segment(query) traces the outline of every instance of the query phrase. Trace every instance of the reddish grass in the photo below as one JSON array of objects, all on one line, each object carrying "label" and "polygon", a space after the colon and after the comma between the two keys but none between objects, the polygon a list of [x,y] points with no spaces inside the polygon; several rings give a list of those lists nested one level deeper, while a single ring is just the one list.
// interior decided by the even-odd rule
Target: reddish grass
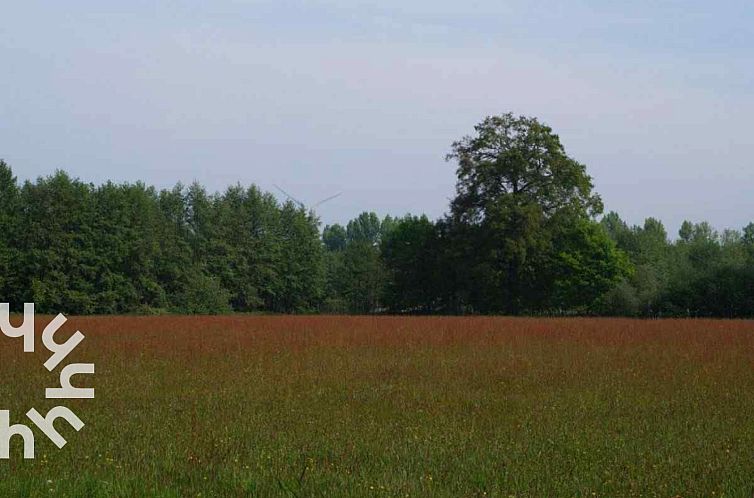
[{"label": "reddish grass", "polygon": [[[380,493],[387,496],[600,495],[751,495],[754,458],[754,322],[710,320],[551,319],[488,317],[235,316],[72,317],[63,329],[69,333],[79,328],[87,338],[70,360],[96,363],[97,373],[89,384],[97,389],[96,400],[71,404],[88,425],[80,434],[66,433],[72,443],[61,452],[41,445],[49,460],[0,465],[0,494],[48,495],[47,480],[58,494],[98,496],[187,495],[222,496],[359,496]],[[32,405],[42,410],[47,406],[38,400],[41,388],[56,381],[40,367],[47,354],[21,355],[20,341],[4,338],[0,352],[3,398],[17,416]],[[39,317],[38,335],[49,317]]]}]

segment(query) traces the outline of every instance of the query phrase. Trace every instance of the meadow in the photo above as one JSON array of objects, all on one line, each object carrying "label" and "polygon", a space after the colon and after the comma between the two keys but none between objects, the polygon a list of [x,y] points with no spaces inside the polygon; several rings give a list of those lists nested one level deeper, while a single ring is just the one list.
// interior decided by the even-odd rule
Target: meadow
[{"label": "meadow", "polygon": [[[71,359],[96,364],[95,376],[80,376],[75,383],[96,388],[96,399],[66,402],[87,425],[78,434],[61,421],[57,427],[70,443],[60,451],[36,430],[37,459],[22,461],[20,440],[13,443],[13,459],[0,462],[0,496],[177,496],[398,496],[402,497],[525,496],[708,496],[751,497],[754,490],[754,330],[753,321],[414,317],[240,316],[75,317],[61,330],[81,330],[87,337]],[[47,353],[22,354],[21,341],[0,336],[0,408],[11,410],[11,422],[25,422],[23,415],[31,406],[44,413],[57,402],[44,399],[44,388],[54,386],[59,378],[41,367]],[[37,317],[40,332],[46,318]]]}]

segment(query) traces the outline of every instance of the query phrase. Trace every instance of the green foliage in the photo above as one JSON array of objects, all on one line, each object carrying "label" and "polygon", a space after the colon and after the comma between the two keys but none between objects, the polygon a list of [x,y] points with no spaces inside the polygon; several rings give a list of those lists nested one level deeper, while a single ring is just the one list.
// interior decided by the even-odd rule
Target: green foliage
[{"label": "green foliage", "polygon": [[317,310],[322,299],[324,280],[323,248],[320,242],[316,219],[301,208],[295,207],[293,203],[288,202],[282,207],[279,224],[280,256],[279,277],[280,287],[277,291],[272,307],[273,311],[286,312],[312,312]]},{"label": "green foliage", "polygon": [[556,133],[536,119],[506,114],[487,118],[475,127],[475,133],[454,143],[447,159],[457,161],[458,185],[447,216],[434,223],[425,216],[381,217],[365,211],[344,225],[327,225],[320,236],[317,216],[290,202],[282,204],[255,186],[233,185],[221,193],[208,193],[199,183],[158,191],[141,183],[90,185],[61,172],[19,186],[9,166],[0,159],[0,301],[12,303],[17,311],[24,302],[35,302],[39,312],[63,312],[76,314],[273,312],[278,313],[415,313],[597,314],[636,316],[754,316],[754,225],[718,233],[707,223],[684,222],[673,242],[660,220],[648,217],[642,225],[630,226],[614,211],[595,222],[603,207],[584,165],[568,156]]},{"label": "green foliage", "polygon": [[323,233],[323,244],[326,250],[325,261],[326,272],[325,281],[326,294],[322,310],[329,313],[340,313],[345,312],[362,314],[380,311],[385,307],[382,301],[387,277],[380,244],[393,229],[394,220],[389,216],[381,220],[374,212],[364,212],[348,223],[344,230],[340,225],[327,226]]},{"label": "green foliage", "polygon": [[346,238],[349,243],[356,242],[360,242],[373,245],[379,243],[381,234],[381,223],[377,215],[373,212],[369,213],[363,212],[356,218],[348,223],[346,230]]},{"label": "green foliage", "polygon": [[236,311],[304,312],[318,309],[324,293],[324,263],[316,218],[289,204],[280,206],[272,195],[238,186],[229,188],[223,195],[209,194],[198,184],[158,192],[140,183],[116,185],[110,182],[98,187],[75,180],[62,172],[24,184],[19,190],[8,166],[0,161],[0,296],[18,309],[23,302],[35,302],[39,312],[62,312],[74,314],[151,312],[165,310],[188,313],[218,313]]},{"label": "green foliage", "polygon": [[344,250],[347,243],[347,232],[342,226],[338,224],[331,225],[333,226],[328,225],[324,227],[322,239],[326,249],[331,252]]},{"label": "green foliage", "polygon": [[343,254],[343,267],[344,283],[342,293],[347,303],[350,312],[362,314],[381,310],[380,300],[385,276],[378,247],[364,240],[358,240],[348,244]]},{"label": "green foliage", "polygon": [[174,297],[172,304],[175,312],[197,314],[219,314],[228,313],[232,310],[229,303],[230,293],[222,287],[218,279],[200,271],[195,273],[188,274],[183,277],[185,279],[179,290]]},{"label": "green foliage", "polygon": [[15,302],[18,298],[17,291],[18,285],[16,281],[18,277],[16,260],[19,256],[17,251],[13,246],[12,241],[16,238],[19,227],[19,192],[16,179],[10,168],[4,161],[0,160],[0,302]]},{"label": "green foliage", "polygon": [[96,281],[98,277],[98,259],[101,254],[95,243],[93,228],[96,215],[93,200],[93,186],[71,178],[63,172],[59,171],[52,176],[39,179],[36,183],[26,182],[21,189],[18,215],[20,222],[16,237],[7,242],[16,246],[21,271],[17,281],[19,296],[23,301],[36,302],[41,312],[56,310],[77,314],[95,313]]},{"label": "green foliage", "polygon": [[[568,289],[587,286],[586,281],[594,281],[594,275],[576,275],[575,272],[590,271],[584,261],[596,255],[587,256],[584,247],[586,232],[578,232],[579,227],[602,209],[601,199],[592,192],[591,178],[586,174],[585,166],[567,156],[558,138],[550,128],[534,119],[506,114],[487,118],[475,128],[476,134],[454,143],[448,158],[458,161],[457,195],[451,204],[451,213],[448,224],[452,240],[464,247],[454,251],[450,263],[454,272],[470,275],[472,279],[456,278],[465,288],[458,294],[475,310],[482,312],[502,312],[516,314],[546,308],[561,301],[564,305],[572,302]],[[575,231],[563,232],[562,227],[573,227]],[[603,256],[612,257],[611,251],[603,251]],[[591,295],[581,302],[589,303]],[[612,279],[610,272],[604,279]],[[570,248],[569,241],[577,245]]]},{"label": "green foliage", "polygon": [[554,286],[552,307],[561,310],[589,311],[598,298],[613,288],[622,278],[631,274],[633,269],[626,254],[619,250],[603,228],[598,224],[590,220],[580,220],[574,224],[562,226],[559,234],[555,238],[555,256],[550,265],[553,270]]},{"label": "green foliage", "polygon": [[628,254],[636,269],[632,275],[602,296],[599,311],[606,314],[636,316],[715,316],[726,317],[751,316],[754,311],[754,255],[747,242],[747,227],[741,232],[727,229],[720,235],[706,222],[696,223],[685,221],[679,231],[679,238],[674,242],[668,241],[663,227],[659,222],[650,218],[642,226],[629,227],[614,213],[609,213],[602,221],[616,244]]},{"label": "green foliage", "polygon": [[438,298],[436,285],[439,279],[438,241],[435,225],[425,216],[418,217],[408,215],[403,218],[395,220],[387,235],[382,242],[382,257],[388,272],[383,296],[386,307],[393,312],[433,312],[437,304]]}]

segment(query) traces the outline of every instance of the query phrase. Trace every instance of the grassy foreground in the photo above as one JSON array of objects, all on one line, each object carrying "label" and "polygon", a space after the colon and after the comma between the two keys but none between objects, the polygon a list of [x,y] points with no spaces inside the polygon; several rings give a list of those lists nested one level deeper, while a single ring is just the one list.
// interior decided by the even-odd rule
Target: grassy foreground
[{"label": "grassy foreground", "polygon": [[22,415],[33,406],[43,413],[58,403],[71,407],[87,425],[77,434],[61,420],[56,426],[70,443],[59,451],[36,429],[37,460],[22,461],[20,439],[13,444],[13,460],[0,462],[0,496],[418,496],[752,496],[754,489],[754,322],[665,320],[339,317],[114,317],[72,318],[63,330],[81,330],[87,337],[71,360],[96,363],[96,375],[74,377],[74,385],[96,387],[96,399],[57,403],[44,399],[44,388],[56,386],[59,369],[51,375],[41,365],[48,355],[39,343],[35,354],[23,354],[21,341],[0,336],[0,408],[11,410],[11,423],[31,423]]}]

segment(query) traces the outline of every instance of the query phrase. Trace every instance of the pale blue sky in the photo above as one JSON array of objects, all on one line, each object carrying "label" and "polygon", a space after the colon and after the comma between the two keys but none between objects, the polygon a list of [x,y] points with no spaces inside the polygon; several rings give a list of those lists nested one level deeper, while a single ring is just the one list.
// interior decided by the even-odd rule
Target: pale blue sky
[{"label": "pale blue sky", "polygon": [[674,233],[683,219],[708,220],[718,227],[740,227],[754,219],[754,164],[751,133],[754,116],[754,4],[750,1],[562,1],[558,3],[482,1],[321,0],[317,1],[107,2],[17,2],[3,5],[0,26],[0,154],[23,180],[63,169],[89,182],[141,180],[162,187],[199,180],[214,191],[236,182],[255,183],[272,192],[274,183],[311,203],[341,190],[345,194],[318,209],[324,222],[344,221],[366,209],[383,214],[426,213],[435,218],[444,212],[454,187],[454,165],[443,161],[451,142],[467,133],[486,115],[510,111],[539,117],[558,132],[569,154],[585,163],[607,205],[634,224],[655,215]]}]

